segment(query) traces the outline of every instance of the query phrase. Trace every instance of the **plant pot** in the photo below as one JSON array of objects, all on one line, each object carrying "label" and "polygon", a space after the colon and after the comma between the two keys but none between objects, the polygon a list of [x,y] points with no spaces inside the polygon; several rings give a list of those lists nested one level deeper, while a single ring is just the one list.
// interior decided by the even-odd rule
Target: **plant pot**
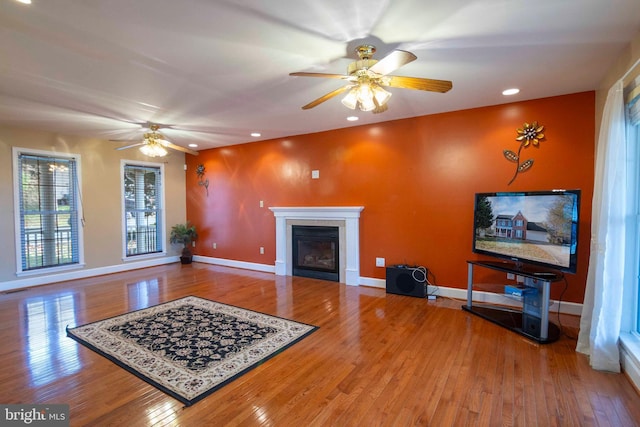
[{"label": "plant pot", "polygon": [[180,256],[180,260],[182,264],[191,264],[192,262],[193,257],[191,256]]}]

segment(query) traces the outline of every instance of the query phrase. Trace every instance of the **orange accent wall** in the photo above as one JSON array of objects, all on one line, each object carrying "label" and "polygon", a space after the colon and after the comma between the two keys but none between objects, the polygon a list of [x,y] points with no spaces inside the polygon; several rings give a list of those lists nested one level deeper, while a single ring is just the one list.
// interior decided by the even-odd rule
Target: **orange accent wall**
[{"label": "orange accent wall", "polygon": [[[364,206],[360,223],[360,273],[362,277],[385,278],[385,268],[375,267],[375,257],[385,257],[387,265],[402,263],[427,266],[440,286],[466,288],[467,260],[481,258],[471,252],[474,196],[476,192],[546,190],[564,188],[582,189],[577,274],[568,276],[568,288],[562,300],[582,303],[588,266],[594,166],[595,92],[568,95],[399,120],[201,151],[199,157],[187,156],[187,218],[197,226],[200,235],[196,250],[199,255],[272,265],[275,261],[275,220],[269,206]],[[532,120],[544,125],[546,138],[538,147],[531,146],[523,150],[523,155],[534,160],[534,166],[508,185],[516,166],[504,158],[503,149],[517,151],[516,130]],[[209,182],[209,196],[198,183],[195,169],[198,164],[204,164]],[[552,298],[559,298],[563,285],[552,290]],[[320,179],[311,179],[311,170],[320,170]],[[261,246],[265,248],[265,254],[258,253]]]}]

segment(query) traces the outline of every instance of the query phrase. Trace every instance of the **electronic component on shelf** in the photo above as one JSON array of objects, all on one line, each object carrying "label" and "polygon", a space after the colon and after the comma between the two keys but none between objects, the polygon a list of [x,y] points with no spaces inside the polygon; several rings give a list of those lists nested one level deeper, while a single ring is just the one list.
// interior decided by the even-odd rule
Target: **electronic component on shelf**
[{"label": "electronic component on shelf", "polygon": [[536,290],[525,286],[509,285],[505,285],[505,294],[510,296],[521,297],[525,296],[523,295],[532,290]]}]

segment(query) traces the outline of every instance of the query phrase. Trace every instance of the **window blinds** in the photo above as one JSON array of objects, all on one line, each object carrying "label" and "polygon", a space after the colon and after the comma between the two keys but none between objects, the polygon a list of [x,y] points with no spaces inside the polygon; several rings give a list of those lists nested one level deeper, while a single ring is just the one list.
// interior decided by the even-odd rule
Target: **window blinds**
[{"label": "window blinds", "polygon": [[630,123],[635,126],[640,126],[640,75],[633,80],[627,86],[625,90],[626,94],[625,99],[627,110],[628,118]]},{"label": "window blinds", "polygon": [[161,194],[161,173],[159,167],[126,164],[124,168],[125,219],[126,225],[126,257],[159,252],[163,249],[162,235]]},{"label": "window blinds", "polygon": [[79,263],[79,238],[77,172],[77,166],[75,158],[54,157],[22,153],[18,155],[19,175],[19,214],[21,250],[21,265],[22,271]]}]

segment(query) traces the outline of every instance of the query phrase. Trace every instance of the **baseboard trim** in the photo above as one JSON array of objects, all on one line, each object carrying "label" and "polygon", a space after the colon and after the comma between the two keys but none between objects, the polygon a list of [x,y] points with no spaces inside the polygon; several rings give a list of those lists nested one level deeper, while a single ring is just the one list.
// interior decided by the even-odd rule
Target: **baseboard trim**
[{"label": "baseboard trim", "polygon": [[179,256],[171,256],[169,257],[151,258],[146,260],[96,268],[68,271],[61,273],[29,277],[29,278],[0,282],[0,292],[4,292],[65,281],[77,279],[81,279],[109,274],[168,264],[178,262]]},{"label": "baseboard trim", "polygon": [[[0,283],[0,292],[59,282],[68,280],[85,278],[167,264],[180,261],[178,256],[165,257],[149,259],[142,261],[84,270],[72,271],[5,282]],[[193,261],[216,265],[271,273],[275,274],[275,265],[264,264],[228,259],[194,255]],[[505,305],[518,306],[514,301],[499,294],[474,290],[474,302],[481,302]],[[451,298],[466,300],[466,289],[438,286],[437,288],[429,286],[429,293]],[[567,302],[561,302],[560,313],[580,316],[582,311],[582,304]],[[385,279],[359,277],[358,285],[386,289]],[[552,308],[557,307],[558,301],[552,301]]]},{"label": "baseboard trim", "polygon": [[196,255],[195,254],[192,261],[215,265],[238,268],[257,271],[266,272],[275,274],[275,265],[271,265],[248,262],[221,258],[208,257]]},{"label": "baseboard trim", "polygon": [[[269,265],[219,258],[215,258],[199,256],[194,256],[194,261],[202,262],[217,265],[255,270],[264,272],[275,273],[275,265]],[[498,304],[517,307],[520,305],[511,299],[498,294],[488,292],[478,291],[474,291],[474,302],[480,302]],[[440,296],[458,299],[466,301],[467,295],[466,289],[439,286],[436,288],[429,287],[429,294],[435,293]],[[580,316],[582,312],[582,304],[570,302],[562,302],[560,306],[560,313]],[[360,286],[365,286],[377,288],[386,289],[386,283],[385,279],[372,278],[366,277],[360,277],[358,282]],[[552,311],[557,312],[558,301],[552,299]]]},{"label": "baseboard trim", "polygon": [[[517,307],[521,307],[521,304],[503,295],[490,292],[480,291],[473,291],[473,302],[489,303]],[[437,288],[429,286],[428,292],[439,296],[463,300],[466,302],[467,296],[467,289],[438,286]],[[582,310],[582,304],[563,301],[560,305],[560,313],[581,316]],[[360,277],[360,285],[386,289],[386,281],[383,279]],[[558,301],[552,299],[551,311],[557,312]]]}]

